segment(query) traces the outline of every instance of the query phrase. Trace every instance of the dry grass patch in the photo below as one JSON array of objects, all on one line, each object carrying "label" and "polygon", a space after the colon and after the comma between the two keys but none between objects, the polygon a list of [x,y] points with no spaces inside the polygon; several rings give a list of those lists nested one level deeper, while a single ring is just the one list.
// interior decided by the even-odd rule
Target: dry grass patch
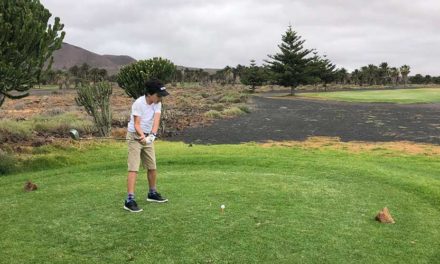
[{"label": "dry grass patch", "polygon": [[304,141],[270,141],[260,144],[264,147],[272,147],[276,146],[293,147],[320,149],[334,149],[343,150],[354,153],[381,151],[390,151],[390,154],[405,155],[419,155],[436,156],[440,155],[440,146],[430,144],[409,142],[410,141],[382,142],[365,142],[359,141],[343,142],[342,143],[338,137],[310,137]]}]

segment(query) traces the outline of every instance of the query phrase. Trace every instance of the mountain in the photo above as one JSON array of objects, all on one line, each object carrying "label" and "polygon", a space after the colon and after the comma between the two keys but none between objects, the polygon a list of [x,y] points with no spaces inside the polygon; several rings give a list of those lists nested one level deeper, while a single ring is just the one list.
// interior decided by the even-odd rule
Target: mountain
[{"label": "mountain", "polygon": [[136,61],[136,60],[131,57],[124,55],[101,55],[91,52],[87,50],[67,43],[63,43],[61,48],[53,53],[54,61],[52,69],[56,70],[60,69],[65,70],[75,65],[80,66],[84,63],[87,63],[92,68],[100,68],[106,69],[109,75],[116,74],[122,66],[129,64]]},{"label": "mountain", "polygon": [[[118,73],[121,67],[132,63],[137,61],[133,58],[126,55],[101,55],[73,45],[66,43],[62,43],[62,47],[58,50],[53,53],[54,61],[52,68],[54,70],[66,70],[76,65],[80,67],[83,63],[87,63],[91,68],[95,68],[106,69],[109,75],[112,75]],[[177,66],[177,70],[182,70],[186,68],[193,70],[197,70],[201,68],[198,68],[181,66]],[[202,70],[209,72],[207,73],[213,74],[220,69],[210,69],[206,68]]]}]

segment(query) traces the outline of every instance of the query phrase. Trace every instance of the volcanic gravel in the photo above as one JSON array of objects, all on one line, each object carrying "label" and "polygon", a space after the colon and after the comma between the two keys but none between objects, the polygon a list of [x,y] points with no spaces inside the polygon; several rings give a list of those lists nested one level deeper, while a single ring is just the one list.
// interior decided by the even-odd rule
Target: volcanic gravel
[{"label": "volcanic gravel", "polygon": [[405,141],[422,142],[440,145],[440,104],[416,104],[402,105],[386,103],[353,103],[334,101],[315,100],[300,98],[287,99],[269,98],[274,94],[267,94],[263,96],[254,96],[251,100],[252,113],[229,119],[219,120],[207,126],[186,129],[180,134],[167,139],[171,141],[183,141],[187,143],[212,144],[233,144],[245,142],[254,142],[296,140],[304,140],[310,137],[316,136],[339,137],[341,141],[368,141],[372,142]]}]

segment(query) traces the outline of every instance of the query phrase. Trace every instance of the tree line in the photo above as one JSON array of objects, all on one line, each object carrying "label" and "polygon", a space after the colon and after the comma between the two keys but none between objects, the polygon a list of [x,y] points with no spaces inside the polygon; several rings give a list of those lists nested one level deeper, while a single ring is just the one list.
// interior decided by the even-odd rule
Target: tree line
[{"label": "tree line", "polygon": [[[286,32],[282,35],[278,53],[268,56],[263,65],[257,66],[254,60],[250,60],[250,66],[238,65],[234,67],[228,66],[211,74],[201,69],[192,69],[186,68],[179,70],[169,61],[154,57],[151,62],[139,61],[131,65],[137,65],[153,67],[155,72],[150,71],[150,75],[157,75],[163,77],[171,82],[187,82],[231,84],[242,83],[250,86],[251,92],[257,87],[264,84],[273,84],[290,87],[292,95],[299,85],[322,85],[325,90],[328,84],[374,85],[389,85],[396,86],[400,84],[406,86],[409,82],[419,84],[440,83],[440,77],[424,76],[418,74],[409,77],[410,66],[391,67],[385,62],[378,65],[369,64],[349,73],[345,68],[337,68],[325,55],[321,56],[315,49],[308,49],[304,47],[305,41],[289,26]],[[50,70],[53,60],[52,53],[60,47],[65,34],[59,18],[55,17],[53,25],[48,23],[51,14],[39,1],[21,0],[2,0],[0,4],[0,107],[6,98],[17,99],[27,96],[29,89],[38,84],[58,84],[60,88],[73,86],[87,85],[104,81],[120,81],[122,76],[127,74],[122,71],[117,75],[109,76],[105,69],[92,68],[85,63],[80,66],[76,65],[66,70]],[[146,73],[131,73],[148,78]],[[166,71],[162,74],[156,71]]]},{"label": "tree line", "polygon": [[239,64],[235,67],[227,66],[214,74],[210,74],[202,69],[193,70],[185,69],[177,71],[175,81],[186,82],[192,82],[230,84],[242,83],[251,87],[250,90],[254,91],[256,87],[266,84],[273,84],[291,87],[292,94],[296,87],[300,85],[322,85],[326,91],[327,84],[353,85],[356,86],[369,86],[378,85],[395,87],[399,85],[405,86],[409,83],[416,84],[428,84],[432,83],[436,84],[440,84],[440,77],[423,76],[419,74],[410,77],[411,67],[407,65],[403,65],[399,67],[389,66],[388,62],[383,62],[378,65],[371,64],[361,67],[350,72],[344,68],[338,68],[325,56],[320,56],[316,50],[312,49],[306,49],[303,45],[305,41],[289,26],[286,32],[282,36],[282,42],[279,46],[280,52],[270,56],[262,66],[257,66],[255,60],[251,59],[249,67]]},{"label": "tree line", "polygon": [[96,83],[102,81],[115,81],[116,76],[109,76],[107,70],[100,68],[92,67],[86,63],[83,63],[81,66],[75,65],[65,70],[57,69],[59,70],[50,70],[41,76],[40,84],[47,85],[58,85],[60,89],[67,88],[78,88],[78,86],[89,83]]}]

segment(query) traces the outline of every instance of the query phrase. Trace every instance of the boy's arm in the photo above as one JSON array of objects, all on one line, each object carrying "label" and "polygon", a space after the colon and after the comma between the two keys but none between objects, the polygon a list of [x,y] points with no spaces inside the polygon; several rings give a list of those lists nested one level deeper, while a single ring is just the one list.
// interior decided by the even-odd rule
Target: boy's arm
[{"label": "boy's arm", "polygon": [[159,128],[160,122],[161,113],[159,112],[158,112],[154,114],[153,125],[151,133],[155,135],[157,134]]},{"label": "boy's arm", "polygon": [[144,133],[141,128],[140,123],[141,118],[138,116],[133,115],[135,116],[133,116],[134,120],[134,127],[138,136],[140,141],[144,139],[145,137]]}]

